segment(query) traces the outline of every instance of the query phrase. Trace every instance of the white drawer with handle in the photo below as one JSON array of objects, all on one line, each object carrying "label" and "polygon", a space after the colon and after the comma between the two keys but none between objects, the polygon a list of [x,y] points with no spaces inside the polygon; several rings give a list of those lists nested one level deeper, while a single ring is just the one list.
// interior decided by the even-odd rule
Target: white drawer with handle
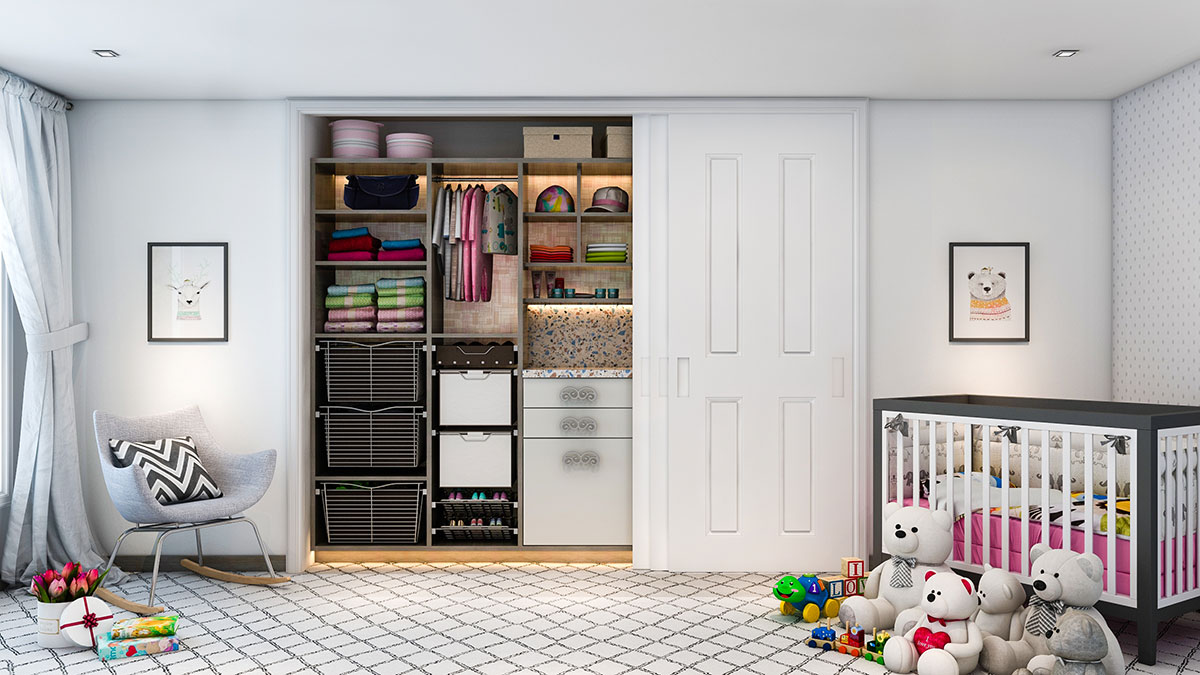
[{"label": "white drawer with handle", "polygon": [[624,439],[526,439],[524,443],[524,470],[522,504],[524,515],[524,543],[528,545],[630,545],[632,540],[632,441]]},{"label": "white drawer with handle", "polygon": [[464,370],[460,371],[438,371],[439,389],[438,425],[443,426],[511,426],[513,422],[513,370]]},{"label": "white drawer with handle", "polygon": [[590,410],[580,410],[565,408],[526,408],[523,412],[523,433],[525,438],[632,438],[632,409],[602,408]]},{"label": "white drawer with handle", "polygon": [[439,451],[438,483],[440,487],[509,487],[513,484],[512,455],[514,436],[509,432],[439,432],[437,436]]},{"label": "white drawer with handle", "polygon": [[529,408],[583,407],[610,408],[632,408],[632,380],[623,378],[601,379],[566,379],[551,378],[549,379],[524,379],[524,407]]}]

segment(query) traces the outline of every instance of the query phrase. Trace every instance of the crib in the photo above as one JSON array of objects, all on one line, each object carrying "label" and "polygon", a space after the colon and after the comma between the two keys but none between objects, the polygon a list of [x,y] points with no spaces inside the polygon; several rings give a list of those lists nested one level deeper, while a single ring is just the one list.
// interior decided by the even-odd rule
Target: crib
[{"label": "crib", "polygon": [[1107,616],[1137,622],[1139,662],[1154,665],[1159,622],[1200,608],[1200,453],[1200,407],[969,395],[938,396],[878,399],[874,403],[874,491],[872,565],[882,560],[881,530],[883,505],[891,501],[947,509],[955,516],[955,543],[949,567],[976,575],[991,567],[1004,567],[1029,584],[1029,549],[1036,543],[1098,555],[1104,562],[1104,592],[1098,608]]}]

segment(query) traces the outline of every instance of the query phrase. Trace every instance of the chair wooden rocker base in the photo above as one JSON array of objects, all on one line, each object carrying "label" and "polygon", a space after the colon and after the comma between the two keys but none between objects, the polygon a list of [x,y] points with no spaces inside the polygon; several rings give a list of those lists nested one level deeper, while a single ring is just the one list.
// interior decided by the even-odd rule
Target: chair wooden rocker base
[{"label": "chair wooden rocker base", "polygon": [[[222,581],[252,585],[273,585],[291,581],[289,576],[277,576],[255,523],[244,516],[234,516],[197,523],[166,523],[151,525],[139,525],[126,530],[120,534],[110,556],[106,570],[112,567],[122,544],[127,536],[134,533],[153,532],[157,534],[153,549],[154,561],[148,603],[143,605],[124,598],[102,588],[97,590],[97,595],[107,602],[127,611],[143,615],[156,614],[164,611],[163,607],[154,605],[157,578],[159,570],[163,542],[168,535],[192,530],[196,536],[197,561],[186,559],[181,561],[182,567],[200,575]],[[245,522],[253,529],[266,565],[268,576],[251,576],[215,569],[204,565],[201,529],[238,523]]]}]

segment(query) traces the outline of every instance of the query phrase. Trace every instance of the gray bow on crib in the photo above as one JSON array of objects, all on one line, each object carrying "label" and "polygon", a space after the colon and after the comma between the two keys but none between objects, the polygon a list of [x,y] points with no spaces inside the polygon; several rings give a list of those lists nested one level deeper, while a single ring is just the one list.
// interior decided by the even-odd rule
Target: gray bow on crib
[{"label": "gray bow on crib", "polygon": [[896,417],[885,423],[885,429],[892,431],[899,431],[903,437],[907,437],[909,434],[909,428],[908,421],[903,418],[902,414],[897,414]]},{"label": "gray bow on crib", "polygon": [[999,426],[993,433],[997,440],[1007,437],[1008,440],[1012,443],[1018,443],[1019,441],[1017,432],[1022,428],[1018,426]]},{"label": "gray bow on crib", "polygon": [[1113,446],[1118,454],[1128,454],[1127,443],[1132,437],[1125,435],[1105,435],[1105,440],[1100,444],[1103,446]]}]

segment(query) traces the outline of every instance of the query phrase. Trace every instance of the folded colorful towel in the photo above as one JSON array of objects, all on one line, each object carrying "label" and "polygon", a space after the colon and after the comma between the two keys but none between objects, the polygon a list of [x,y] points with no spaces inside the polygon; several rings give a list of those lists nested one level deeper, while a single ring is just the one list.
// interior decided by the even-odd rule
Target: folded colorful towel
[{"label": "folded colorful towel", "polygon": [[325,306],[327,309],[348,308],[354,308],[371,306],[375,304],[375,296],[366,294],[356,294],[358,295],[336,296],[327,296],[325,300]]},{"label": "folded colorful towel", "polygon": [[373,306],[368,306],[353,308],[332,309],[328,310],[328,321],[374,321],[376,317],[376,308]]},{"label": "folded colorful towel", "polygon": [[397,240],[384,240],[381,245],[384,250],[401,250],[421,247],[423,242],[418,238],[411,238],[413,239]]},{"label": "folded colorful towel", "polygon": [[424,277],[419,276],[401,278],[382,278],[376,281],[374,285],[377,290],[382,289],[392,289],[402,287],[423,287],[425,283]]},{"label": "folded colorful towel", "polygon": [[589,254],[584,258],[588,262],[625,262],[627,259],[627,255],[623,253],[618,254]]},{"label": "folded colorful towel", "polygon": [[385,261],[425,261],[426,251],[423,247],[399,250],[381,250],[378,254],[378,260]]},{"label": "folded colorful towel", "polygon": [[405,307],[407,308],[387,309],[378,310],[378,321],[383,322],[406,321],[420,321],[424,319],[425,315],[425,311],[423,307]]},{"label": "folded colorful towel", "polygon": [[369,234],[369,231],[367,227],[359,227],[351,229],[335,230],[332,234],[332,238],[337,239],[342,239],[356,237]]},{"label": "folded colorful towel", "polygon": [[357,237],[336,239],[329,242],[329,250],[331,253],[336,252],[359,251],[372,251],[377,250],[380,244],[379,240],[369,235],[365,235]]},{"label": "folded colorful towel", "polygon": [[377,332],[384,333],[415,333],[424,331],[424,321],[412,321],[408,322],[379,322],[376,327]]},{"label": "folded colorful towel", "polygon": [[380,296],[378,300],[378,307],[381,309],[392,309],[412,307],[423,307],[425,299],[424,293],[415,293],[411,294],[394,296]]},{"label": "folded colorful towel", "polygon": [[400,288],[381,288],[376,290],[379,297],[394,296],[403,296],[413,294],[419,294],[423,295],[425,291],[424,287],[404,287]]},{"label": "folded colorful towel", "polygon": [[342,295],[367,294],[373,294],[375,291],[375,286],[372,284],[361,284],[357,285],[330,285],[327,290],[327,295],[339,296]]},{"label": "folded colorful towel", "polygon": [[375,253],[371,251],[349,251],[347,252],[339,252],[329,253],[327,257],[328,261],[370,261],[375,259]]},{"label": "folded colorful towel", "polygon": [[332,321],[327,321],[324,325],[324,332],[329,333],[359,333],[370,332],[374,330],[375,324],[369,321],[350,321],[346,322]]}]

